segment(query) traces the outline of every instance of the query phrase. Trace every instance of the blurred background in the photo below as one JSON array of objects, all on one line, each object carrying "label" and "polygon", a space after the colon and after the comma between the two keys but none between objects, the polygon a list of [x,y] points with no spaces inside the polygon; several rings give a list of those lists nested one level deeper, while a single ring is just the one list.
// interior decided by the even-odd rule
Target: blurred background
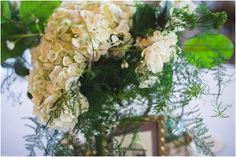
[{"label": "blurred background", "polygon": [[[1,155],[7,156],[16,155],[26,155],[29,153],[25,148],[25,142],[23,138],[26,135],[33,133],[33,130],[25,126],[25,124],[32,123],[28,120],[24,119],[24,117],[33,117],[32,111],[33,105],[26,95],[27,91],[27,83],[26,79],[15,76],[14,71],[1,67],[1,86],[6,90],[1,90]],[[213,108],[210,104],[208,97],[202,97],[200,101],[194,102],[199,104],[205,122],[209,129],[209,134],[211,134],[212,138],[215,142],[215,146],[213,151],[218,155],[229,156],[227,155],[234,156],[235,154],[235,83],[234,79],[235,53],[226,66],[226,73],[232,76],[233,81],[229,82],[225,87],[223,91],[222,97],[222,101],[229,106],[231,106],[226,112],[228,118],[213,118],[212,115],[214,115]],[[228,15],[228,20],[221,32],[228,36],[235,44],[235,1],[209,1],[208,4],[211,10],[218,11],[226,11]],[[215,83],[212,78],[212,73],[208,73],[204,78],[208,82],[211,89],[216,90]],[[25,55],[30,61],[30,55],[29,51],[25,51]],[[8,90],[4,84],[12,84]],[[5,78],[10,75],[12,78],[6,81]],[[186,36],[192,36],[191,31]],[[200,3],[199,1],[194,3]]]}]

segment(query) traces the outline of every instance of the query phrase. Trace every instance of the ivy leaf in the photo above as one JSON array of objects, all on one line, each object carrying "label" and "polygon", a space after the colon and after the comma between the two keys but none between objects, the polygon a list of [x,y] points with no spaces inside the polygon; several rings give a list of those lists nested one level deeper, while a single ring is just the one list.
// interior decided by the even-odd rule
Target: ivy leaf
[{"label": "ivy leaf", "polygon": [[131,31],[132,35],[135,36],[146,36],[146,35],[150,29],[151,30],[155,28],[155,18],[156,20],[155,13],[155,9],[151,6],[147,4],[140,4],[142,5],[137,5],[136,11],[133,17],[133,29]]},{"label": "ivy leaf", "polygon": [[41,33],[44,28],[44,26],[49,16],[53,13],[54,9],[55,9],[59,6],[61,2],[59,1],[22,1],[20,7],[20,18],[29,28],[32,32]]},{"label": "ivy leaf", "polygon": [[11,19],[11,13],[10,6],[8,1],[2,1],[1,4],[1,23],[3,23],[7,22],[7,19]]},{"label": "ivy leaf", "polygon": [[200,68],[211,68],[219,65],[226,62],[232,56],[233,52],[233,43],[227,37],[222,34],[214,33],[205,33],[196,36],[186,41],[183,48],[184,56],[188,62]]}]

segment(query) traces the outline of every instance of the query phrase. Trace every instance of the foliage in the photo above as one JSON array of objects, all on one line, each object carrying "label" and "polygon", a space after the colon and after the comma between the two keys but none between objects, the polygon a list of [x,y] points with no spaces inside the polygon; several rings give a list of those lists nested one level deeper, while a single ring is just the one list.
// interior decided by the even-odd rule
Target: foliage
[{"label": "foliage", "polygon": [[11,17],[11,12],[9,4],[10,3],[6,1],[2,1],[4,2],[1,2],[1,12],[2,10],[1,15],[2,13],[1,18],[1,23],[2,23],[6,22],[6,18],[10,19]]},{"label": "foliage", "polygon": [[[2,12],[1,15],[1,63],[5,62],[9,58],[21,58],[25,50],[29,48],[33,47],[39,43],[40,38],[42,31],[48,18],[54,10],[60,3],[59,1],[47,2],[39,1],[35,2],[27,1],[21,1],[20,9],[12,2],[5,1],[1,3]],[[26,69],[22,63],[19,68],[15,69],[21,76],[27,76]],[[15,64],[19,65],[19,62],[15,63]],[[15,68],[14,66],[11,68]]]},{"label": "foliage", "polygon": [[35,156],[37,151],[39,151],[43,152],[43,155],[52,155],[55,153],[55,149],[58,143],[62,137],[63,133],[60,131],[54,129],[46,128],[46,126],[39,123],[37,119],[36,118],[28,117],[24,119],[27,119],[32,120],[30,121],[34,123],[34,125],[31,125],[27,124],[25,125],[31,128],[35,131],[34,134],[32,134],[24,136],[25,141],[28,142],[24,145],[26,145],[26,149],[29,150],[29,156]]},{"label": "foliage", "polygon": [[[212,143],[208,141],[207,129],[199,112],[198,106],[189,111],[185,111],[186,107],[190,105],[192,101],[198,98],[203,94],[208,95],[209,93],[205,91],[207,86],[202,80],[200,74],[203,68],[210,68],[215,71],[215,80],[217,81],[218,91],[216,98],[216,105],[214,108],[217,116],[224,117],[228,117],[223,113],[228,108],[223,106],[219,99],[222,89],[223,77],[225,74],[221,64],[226,62],[232,55],[233,46],[229,39],[220,34],[214,33],[203,33],[186,41],[184,45],[182,55],[179,51],[177,58],[172,58],[170,62],[164,64],[163,71],[157,74],[148,74],[159,77],[157,82],[150,88],[139,88],[139,82],[144,78],[147,73],[138,73],[136,68],[139,64],[142,57],[142,53],[140,49],[132,45],[113,46],[109,51],[120,51],[125,55],[117,57],[118,56],[105,55],[97,62],[92,62],[90,67],[79,80],[82,83],[80,87],[77,82],[54,103],[53,108],[56,108],[49,113],[51,118],[48,123],[53,119],[58,118],[66,105],[74,114],[80,94],[79,91],[88,98],[89,106],[88,111],[78,116],[78,122],[73,131],[81,133],[87,138],[83,148],[79,140],[69,134],[65,134],[40,124],[35,118],[29,118],[36,126],[27,125],[36,131],[34,134],[25,136],[25,140],[27,141],[26,148],[30,151],[30,155],[36,155],[35,150],[38,149],[44,152],[45,155],[84,155],[88,149],[92,151],[96,149],[96,155],[112,154],[116,152],[120,155],[124,155],[125,149],[114,138],[118,133],[117,128],[121,127],[122,134],[126,134],[130,132],[136,133],[138,128],[143,122],[144,117],[149,114],[164,115],[171,124],[169,125],[167,139],[174,139],[178,137],[176,130],[190,134],[200,151],[207,155],[213,155],[210,149]],[[37,45],[43,32],[46,21],[53,11],[61,3],[57,1],[44,2],[40,1],[35,2],[23,1],[18,11],[15,10],[11,3],[5,1],[1,3],[2,13],[1,15],[2,19],[1,23],[2,31],[1,36],[2,66],[15,69],[15,73],[21,76],[25,76],[29,73],[25,65],[22,55],[26,49]],[[178,9],[174,8],[171,17],[169,14],[171,4],[167,1],[162,11],[159,7],[141,3],[136,5],[136,12],[133,17],[133,27],[131,32],[134,37],[138,36],[145,37],[151,34],[153,30],[172,31],[178,27],[182,27],[192,29],[196,26],[203,27],[209,29],[219,29],[223,24],[227,17],[224,12],[218,13],[213,13],[207,9],[206,5],[202,4],[198,7],[197,14],[189,13],[185,11],[186,8]],[[14,63],[10,64],[5,60],[9,58],[15,58]],[[129,64],[127,68],[121,69],[120,65],[125,62]],[[13,49],[9,48],[9,44],[13,44]],[[176,18],[180,19],[180,21],[172,20]],[[69,140],[63,144],[64,139]],[[78,153],[74,150],[80,150]],[[46,143],[42,141],[46,139]],[[69,146],[72,144],[73,148]]]},{"label": "foliage", "polygon": [[183,60],[182,55],[179,55],[179,57],[174,64],[175,65],[173,69],[175,78],[173,81],[173,89],[170,95],[170,100],[168,101],[168,105],[166,109],[163,113],[167,118],[167,140],[173,140],[185,132],[191,136],[199,151],[200,152],[207,155],[213,155],[213,154],[210,148],[213,146],[213,142],[209,141],[210,136],[208,134],[208,130],[206,126],[203,121],[203,119],[201,115],[200,110],[198,105],[191,108],[191,101],[196,99],[202,95],[208,95],[205,88],[207,85],[202,81],[201,76],[201,71],[190,64]]},{"label": "foliage", "polygon": [[171,2],[169,1],[165,1],[165,7],[162,9],[157,17],[156,22],[157,28],[160,28],[158,29],[163,30],[165,27],[168,21],[170,14],[169,16],[170,12]]},{"label": "foliage", "polygon": [[[179,9],[180,8],[173,8],[172,15],[168,17],[168,23],[165,28],[165,30],[170,31],[172,31],[176,29],[177,28],[187,28],[191,30],[195,27],[197,19],[197,17],[194,13],[190,13],[183,8]],[[176,20],[177,19],[179,20]]]},{"label": "foliage", "polygon": [[24,26],[28,26],[30,31],[33,33],[42,33],[44,29],[44,27],[49,16],[53,13],[54,9],[58,7],[59,6],[61,2],[59,1],[47,1],[49,2],[41,1],[22,1],[20,7],[20,14],[19,14],[21,22],[22,22],[26,25]]},{"label": "foliage", "polygon": [[225,36],[221,34],[211,33],[205,33],[196,36],[186,41],[185,42],[183,49],[186,60],[190,63],[200,68],[211,68],[219,65],[226,62],[232,56],[233,52],[233,43]]},{"label": "foliage", "polygon": [[198,7],[197,9],[197,13],[198,17],[197,22],[196,21],[198,27],[202,27],[206,29],[204,30],[209,30],[209,28],[214,29],[219,29],[223,26],[227,19],[227,15],[225,11],[219,12],[214,13],[208,10],[208,8],[206,4],[206,2],[201,2]]},{"label": "foliage", "polygon": [[196,13],[190,13],[184,8],[174,8],[172,12],[172,15],[168,17],[168,24],[165,28],[165,30],[170,31],[175,30],[177,26],[178,27],[183,28],[187,28],[191,30],[194,28],[198,28],[202,30],[200,31],[206,32],[210,30],[219,30],[227,20],[227,16],[226,12],[222,11],[223,12],[213,12],[209,10],[206,4],[206,2],[201,2],[198,6],[196,10]]},{"label": "foliage", "polygon": [[147,4],[137,4],[136,9],[136,11],[133,17],[133,27],[131,33],[132,31],[133,36],[145,36],[148,31],[155,28],[155,20],[156,16],[155,15],[155,11],[154,7]]}]

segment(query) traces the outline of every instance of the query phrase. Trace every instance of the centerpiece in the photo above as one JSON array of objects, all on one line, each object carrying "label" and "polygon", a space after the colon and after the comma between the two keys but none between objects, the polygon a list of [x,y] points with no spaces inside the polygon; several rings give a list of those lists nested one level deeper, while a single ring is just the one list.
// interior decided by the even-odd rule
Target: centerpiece
[{"label": "centerpiece", "polygon": [[[115,139],[117,133],[135,132],[149,115],[163,116],[168,123],[166,131],[170,130],[169,139],[178,136],[171,131],[178,125],[182,126],[180,132],[187,132],[192,138],[199,150],[208,155],[213,154],[210,148],[213,144],[207,140],[206,129],[198,110],[185,111],[185,107],[193,100],[203,94],[207,95],[206,85],[201,78],[202,71],[206,69],[216,71],[216,76],[221,76],[222,65],[232,56],[233,45],[229,39],[218,32],[228,17],[224,12],[214,13],[208,10],[204,2],[197,7],[192,1],[156,1],[150,2],[116,1],[86,2],[80,1],[70,2],[64,1],[53,12],[48,19],[44,31],[38,36],[39,44],[31,49],[32,61],[32,67],[27,77],[29,94],[34,104],[34,113],[42,126],[62,131],[63,135],[79,133],[85,137],[87,151],[92,152],[96,155],[124,155],[125,151]],[[198,27],[201,32],[182,43],[180,37],[186,29],[191,30]],[[53,147],[52,155],[56,151],[61,155],[69,155],[57,143]],[[11,51],[13,39],[3,44]],[[27,6],[30,2],[21,2],[21,8]],[[219,80],[218,86],[220,90],[222,81]],[[219,96],[214,99],[219,105]],[[36,18],[36,25],[41,20]],[[76,148],[66,148],[70,151]]]}]

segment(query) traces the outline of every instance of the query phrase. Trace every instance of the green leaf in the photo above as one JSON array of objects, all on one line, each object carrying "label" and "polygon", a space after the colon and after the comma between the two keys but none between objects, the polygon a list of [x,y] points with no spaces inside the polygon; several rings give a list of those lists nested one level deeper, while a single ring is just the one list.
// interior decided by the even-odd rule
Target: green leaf
[{"label": "green leaf", "polygon": [[225,11],[219,12],[211,12],[208,8],[206,2],[201,2],[196,10],[196,11],[198,15],[198,20],[197,22],[199,27],[206,28],[207,30],[212,29],[218,29],[222,28],[222,27],[227,20],[227,13]]},{"label": "green leaf", "polygon": [[[11,37],[14,35],[21,33],[21,30],[16,26],[10,23],[4,23],[2,24],[1,25],[1,61],[3,61],[9,58],[20,56],[24,51],[27,47],[25,42],[23,41],[25,40],[17,40]],[[9,45],[10,43],[14,45],[12,49],[11,49]]]},{"label": "green leaf", "polygon": [[222,34],[212,33],[205,33],[196,36],[186,41],[183,48],[184,56],[188,62],[200,68],[211,68],[226,62],[232,56],[233,52],[233,43],[227,37]]},{"label": "green leaf", "polygon": [[1,1],[1,23],[7,22],[7,19],[11,19],[11,13],[10,6],[8,1]]},{"label": "green leaf", "polygon": [[48,18],[53,12],[61,3],[60,1],[22,1],[20,7],[20,19],[29,27],[32,32],[37,32],[41,33]]},{"label": "green leaf", "polygon": [[161,29],[162,30],[164,29],[167,23],[169,18],[169,14],[171,5],[171,2],[169,1],[165,1],[165,5],[164,7],[160,12],[160,13],[157,18],[157,24]]},{"label": "green leaf", "polygon": [[23,76],[29,75],[29,69],[25,67],[27,66],[24,65],[24,61],[20,59],[17,59],[14,65],[15,73],[19,75],[20,76],[25,77]]},{"label": "green leaf", "polygon": [[133,29],[131,31],[133,36],[146,36],[147,32],[151,29],[154,29],[155,27],[155,21],[156,19],[155,14],[155,10],[152,6],[145,4],[141,4],[137,5],[136,11],[133,17]]}]

